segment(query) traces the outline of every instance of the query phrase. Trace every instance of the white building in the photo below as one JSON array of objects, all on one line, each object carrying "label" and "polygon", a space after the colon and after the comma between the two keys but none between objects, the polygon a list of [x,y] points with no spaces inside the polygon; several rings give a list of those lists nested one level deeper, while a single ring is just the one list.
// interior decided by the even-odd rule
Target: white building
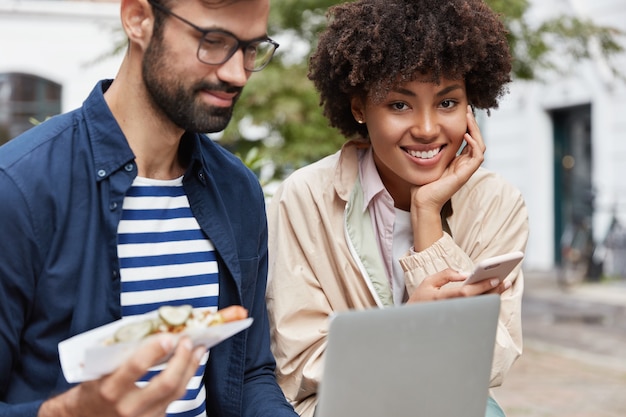
[{"label": "white building", "polygon": [[[531,234],[525,262],[527,268],[540,270],[553,268],[558,257],[558,243],[562,225],[583,197],[587,187],[593,187],[597,193],[593,222],[595,236],[600,239],[608,226],[611,210],[615,206],[626,216],[626,163],[626,100],[626,83],[611,75],[605,62],[597,57],[588,63],[561,62],[569,71],[568,75],[546,74],[543,82],[514,82],[499,109],[489,117],[481,117],[480,122],[488,148],[485,165],[503,175],[522,190],[529,208]],[[60,88],[60,112],[79,107],[98,79],[114,77],[122,58],[122,54],[106,57],[102,56],[124,41],[119,25],[119,2],[0,0],[0,127],[7,116],[8,84],[2,82],[2,74],[29,74],[51,81]],[[626,31],[626,3],[622,0],[534,0],[531,14],[537,22],[554,15],[569,13]],[[626,69],[626,55],[615,66]]]},{"label": "white building", "polygon": [[[595,209],[589,209],[595,240],[601,240],[607,231],[613,208],[626,222],[626,113],[626,81],[613,76],[606,62],[595,55],[589,62],[573,62],[565,58],[558,63],[568,70],[567,74],[545,74],[544,81],[526,82],[515,81],[499,109],[489,118],[482,118],[483,134],[487,143],[486,166],[502,174],[521,189],[528,203],[531,234],[525,262],[526,267],[536,269],[551,269],[558,258],[558,243],[564,225],[575,212],[585,214],[585,201],[591,188],[595,193]],[[578,1],[574,0],[535,0],[531,9],[532,17],[538,21],[561,14],[574,14],[581,18],[591,18],[595,23],[614,27],[626,32],[626,2],[619,0]],[[612,62],[626,78],[626,53]]]},{"label": "white building", "polygon": [[[119,2],[41,1],[0,0],[0,129],[8,117],[28,123],[28,117],[23,121],[21,108],[29,105],[28,101],[34,96],[37,100],[45,96],[50,100],[55,100],[58,94],[49,92],[56,84],[60,89],[60,100],[57,106],[60,111],[67,111],[80,106],[98,80],[104,78],[114,78],[122,58],[121,54],[106,56],[114,47],[125,39],[120,28]],[[24,76],[35,76],[47,81],[46,85],[36,86],[32,81],[19,83],[26,91],[16,92],[16,83],[10,83],[7,78],[14,80]],[[35,113],[42,119],[50,115],[44,108]],[[7,106],[13,114],[7,114]]]}]

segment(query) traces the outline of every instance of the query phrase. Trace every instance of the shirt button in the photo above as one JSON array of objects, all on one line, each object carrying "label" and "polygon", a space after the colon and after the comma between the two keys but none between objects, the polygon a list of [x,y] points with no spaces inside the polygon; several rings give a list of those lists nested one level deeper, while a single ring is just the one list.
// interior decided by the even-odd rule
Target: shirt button
[{"label": "shirt button", "polygon": [[134,165],[132,163],[128,163],[130,164],[125,165],[124,169],[128,172],[130,172],[134,169]]},{"label": "shirt button", "polygon": [[111,211],[115,210],[118,206],[119,205],[115,202],[111,202],[109,207]]},{"label": "shirt button", "polygon": [[106,171],[102,169],[100,170],[98,170],[97,175],[101,178],[105,177],[106,175]]}]

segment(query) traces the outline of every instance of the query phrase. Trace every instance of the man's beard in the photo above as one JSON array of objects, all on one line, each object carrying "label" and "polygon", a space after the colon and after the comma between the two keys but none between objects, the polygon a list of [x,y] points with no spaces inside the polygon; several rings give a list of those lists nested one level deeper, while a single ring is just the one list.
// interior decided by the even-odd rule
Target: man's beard
[{"label": "man's beard", "polygon": [[213,84],[201,82],[191,87],[185,87],[182,81],[169,76],[175,72],[170,72],[164,57],[168,54],[160,39],[154,36],[146,51],[142,66],[143,81],[155,107],[161,111],[175,124],[186,131],[201,133],[209,133],[223,131],[231,120],[234,105],[239,96],[235,97],[231,106],[227,107],[210,106],[196,101],[197,94],[203,90],[235,92],[241,92],[241,87],[233,87],[223,84]]}]

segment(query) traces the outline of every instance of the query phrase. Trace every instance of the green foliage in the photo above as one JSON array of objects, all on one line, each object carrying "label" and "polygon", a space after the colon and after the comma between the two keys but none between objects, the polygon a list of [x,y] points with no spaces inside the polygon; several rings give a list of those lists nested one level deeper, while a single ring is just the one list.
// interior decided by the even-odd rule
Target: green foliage
[{"label": "green foliage", "polygon": [[624,46],[619,42],[624,42],[624,33],[612,27],[600,26],[587,19],[583,19],[573,16],[559,16],[543,22],[538,27],[531,27],[524,17],[525,9],[521,16],[513,18],[507,16],[503,19],[509,30],[509,42],[513,57],[513,73],[515,78],[528,80],[541,79],[542,75],[546,70],[565,74],[571,66],[558,64],[595,58],[599,58],[606,61],[614,75],[624,80],[624,75],[611,62],[611,58],[624,51]]},{"label": "green foliage", "polygon": [[[34,117],[30,117],[29,120],[30,123],[34,126],[38,125],[42,123],[43,123],[43,121],[39,121],[38,119]],[[51,118],[48,116],[43,120],[45,121]]]},{"label": "green foliage", "polygon": [[[319,98],[311,83],[306,76],[306,68],[304,64],[285,66],[278,60],[258,74],[255,74],[250,80],[235,110],[234,122],[229,125],[219,142],[243,152],[252,147],[258,147],[266,160],[271,160],[276,166],[277,176],[307,164],[339,149],[344,140],[338,131],[329,127],[327,120],[322,114],[319,104]],[[240,131],[238,121],[251,116],[253,123],[269,127],[268,139],[260,143],[241,140],[246,131]]]},{"label": "green foliage", "polygon": [[501,14],[506,20],[510,21],[519,20],[523,17],[527,10],[529,6],[529,2],[526,0],[486,0],[486,3],[497,13]]},{"label": "green foliage", "polygon": [[291,30],[310,43],[314,43],[318,32],[325,24],[325,12],[331,6],[340,2],[331,0],[273,0],[271,4],[270,26],[273,33],[277,33],[284,30]]}]

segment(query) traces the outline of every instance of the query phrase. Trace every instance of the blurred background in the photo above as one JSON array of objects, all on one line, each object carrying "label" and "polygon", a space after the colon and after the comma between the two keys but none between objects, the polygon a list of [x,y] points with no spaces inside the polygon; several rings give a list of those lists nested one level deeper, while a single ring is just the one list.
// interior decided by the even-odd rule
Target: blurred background
[{"label": "blurred background", "polygon": [[[620,225],[626,220],[626,143],[626,69],[626,3],[622,0],[488,0],[510,30],[509,42],[515,59],[513,83],[498,110],[477,115],[488,149],[484,166],[500,173],[522,191],[529,207],[531,233],[524,266],[529,271],[552,271],[566,261],[583,261],[585,280],[623,279],[626,239]],[[119,1],[39,0],[0,0],[0,143],[4,143],[47,117],[79,107],[100,78],[114,78],[127,44],[119,23]],[[240,157],[256,172],[270,196],[273,186],[292,171],[339,149],[344,139],[329,127],[319,108],[319,99],[307,77],[307,59],[320,28],[324,25],[324,12],[336,1],[316,0],[273,0],[269,34],[281,44],[271,65],[251,78],[228,129],[213,137]]]}]

